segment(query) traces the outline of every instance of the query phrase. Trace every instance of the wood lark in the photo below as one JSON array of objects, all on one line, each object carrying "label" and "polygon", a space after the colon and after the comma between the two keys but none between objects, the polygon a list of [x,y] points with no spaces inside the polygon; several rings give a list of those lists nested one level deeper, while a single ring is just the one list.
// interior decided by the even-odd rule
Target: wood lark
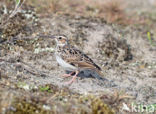
[{"label": "wood lark", "polygon": [[65,35],[59,35],[57,36],[53,36],[54,39],[55,37],[56,45],[57,43],[55,53],[56,59],[59,65],[64,68],[64,70],[68,71],[72,71],[68,74],[65,74],[62,76],[67,77],[73,76],[73,78],[68,82],[66,83],[69,84],[70,84],[74,82],[76,78],[79,73],[80,72],[84,70],[93,70],[99,74],[100,75],[101,68],[93,62],[94,61],[85,54],[79,50],[74,47],[70,45],[69,46],[68,39]]}]

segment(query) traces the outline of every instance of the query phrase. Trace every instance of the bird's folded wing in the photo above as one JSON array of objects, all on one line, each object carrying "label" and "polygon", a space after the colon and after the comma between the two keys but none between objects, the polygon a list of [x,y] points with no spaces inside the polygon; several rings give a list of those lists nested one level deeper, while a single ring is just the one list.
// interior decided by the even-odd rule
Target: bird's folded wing
[{"label": "bird's folded wing", "polygon": [[66,49],[65,47],[64,52],[62,56],[66,62],[70,63],[72,65],[82,68],[94,69],[101,70],[101,68],[93,62],[94,61],[85,54],[79,50],[73,47],[72,48],[68,48]]},{"label": "bird's folded wing", "polygon": [[100,75],[102,76],[102,74],[100,70],[96,68],[93,64],[90,64],[86,62],[82,61],[70,61],[70,65],[71,64],[78,67],[79,69],[80,67],[80,71],[82,69],[83,70],[87,69],[91,69],[95,71]]},{"label": "bird's folded wing", "polygon": [[88,62],[80,61],[70,61],[70,65],[71,64],[80,68],[93,69],[95,69],[95,66],[92,64],[86,63]]}]

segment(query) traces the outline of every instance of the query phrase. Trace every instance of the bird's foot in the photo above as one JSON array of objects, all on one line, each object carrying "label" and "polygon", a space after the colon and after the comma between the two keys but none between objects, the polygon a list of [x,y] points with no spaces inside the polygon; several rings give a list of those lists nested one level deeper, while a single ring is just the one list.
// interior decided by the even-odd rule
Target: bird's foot
[{"label": "bird's foot", "polygon": [[67,77],[73,76],[72,75],[76,72],[72,72],[68,74],[63,74],[62,76],[66,78]]},{"label": "bird's foot", "polygon": [[73,83],[74,82],[75,82],[77,76],[75,74],[72,79],[64,84],[69,85]]},{"label": "bird's foot", "polygon": [[[77,76],[79,72],[80,71],[76,71],[75,74],[71,80],[65,83],[66,84],[68,85],[73,83],[74,82],[75,82]],[[72,74],[73,73],[69,74],[72,75]]]},{"label": "bird's foot", "polygon": [[73,76],[70,74],[63,74],[62,76],[66,78],[67,77]]}]

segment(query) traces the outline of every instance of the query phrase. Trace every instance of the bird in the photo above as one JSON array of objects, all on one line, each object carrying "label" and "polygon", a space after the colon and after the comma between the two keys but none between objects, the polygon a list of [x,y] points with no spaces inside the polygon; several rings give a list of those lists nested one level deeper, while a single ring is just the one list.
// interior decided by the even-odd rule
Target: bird
[{"label": "bird", "polygon": [[[67,83],[67,84],[71,84],[73,83],[80,72],[86,70],[90,70],[88,71],[92,70],[99,74],[100,76],[102,75],[101,70],[101,68],[96,64],[95,63],[91,58],[81,51],[73,46],[69,44],[68,37],[64,35],[53,35],[54,40],[55,38],[56,43],[55,54],[56,60],[61,67],[66,71],[69,71],[68,75],[67,73],[62,76],[64,77],[68,77],[72,76],[72,79],[68,82]],[[97,75],[94,76],[97,77]]]}]

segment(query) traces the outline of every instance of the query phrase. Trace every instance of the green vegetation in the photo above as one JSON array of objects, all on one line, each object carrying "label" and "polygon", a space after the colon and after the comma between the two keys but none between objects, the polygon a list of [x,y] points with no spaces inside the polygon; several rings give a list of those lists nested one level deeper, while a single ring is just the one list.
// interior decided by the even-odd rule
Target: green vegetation
[{"label": "green vegetation", "polygon": [[46,86],[38,88],[41,90],[39,91],[47,91],[48,93],[52,93],[53,92],[47,84]]},{"label": "green vegetation", "polygon": [[152,46],[156,46],[156,44],[152,41],[151,34],[150,32],[147,32],[147,37],[149,41],[149,42]]}]

